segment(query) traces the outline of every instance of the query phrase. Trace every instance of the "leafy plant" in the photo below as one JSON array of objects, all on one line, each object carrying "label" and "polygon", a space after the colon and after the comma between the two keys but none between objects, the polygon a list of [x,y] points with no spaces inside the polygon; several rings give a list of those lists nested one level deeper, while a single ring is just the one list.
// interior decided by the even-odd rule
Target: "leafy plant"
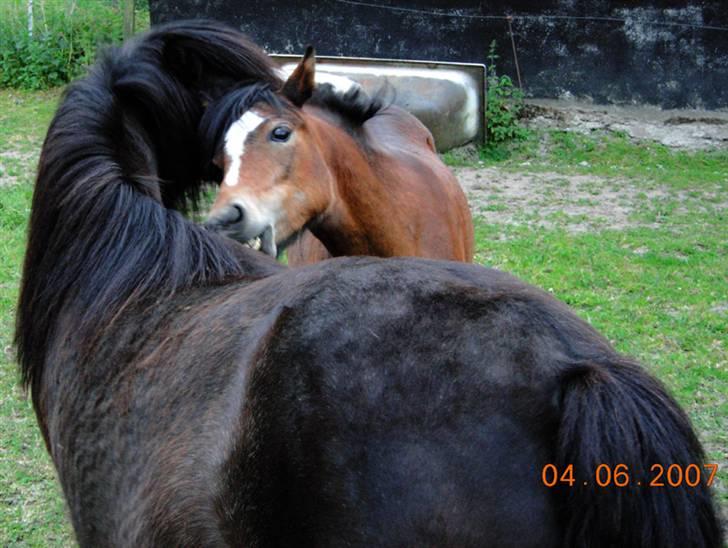
[{"label": "leafy plant", "polygon": [[[28,0],[1,0],[0,5],[0,87],[7,87],[36,90],[59,86],[83,74],[86,66],[93,62],[100,47],[122,41],[123,16],[119,2],[108,0],[35,0],[33,6],[33,34],[28,33]],[[142,29],[148,26],[148,12],[143,5],[137,12],[136,20]]]},{"label": "leafy plant", "polygon": [[523,92],[514,85],[510,77],[506,75],[499,75],[496,66],[496,62],[499,57],[496,52],[496,42],[492,41],[489,48],[486,78],[487,83],[486,126],[486,152],[493,154],[502,149],[501,145],[509,141],[524,139],[528,134],[527,130],[519,124],[519,115],[523,107]]}]

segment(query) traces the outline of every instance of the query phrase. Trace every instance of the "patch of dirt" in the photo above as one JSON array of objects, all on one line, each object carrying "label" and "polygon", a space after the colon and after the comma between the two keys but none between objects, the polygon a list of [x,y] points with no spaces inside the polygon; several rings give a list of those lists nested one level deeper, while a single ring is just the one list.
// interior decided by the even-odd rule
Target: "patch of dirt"
[{"label": "patch of dirt", "polygon": [[[572,232],[606,229],[623,229],[640,226],[653,227],[658,225],[639,221],[636,213],[664,200],[675,199],[687,206],[689,201],[692,208],[700,206],[701,200],[684,193],[657,186],[646,189],[628,180],[607,178],[588,175],[566,175],[548,172],[544,173],[511,172],[495,168],[481,168],[461,167],[452,168],[465,191],[473,211],[490,223],[534,226],[547,228],[560,227]],[[718,209],[728,208],[728,202],[713,204]]]},{"label": "patch of dirt", "polygon": [[9,187],[18,183],[18,177],[14,176],[7,175],[1,163],[0,164],[0,188],[5,187]]},{"label": "patch of dirt", "polygon": [[22,152],[15,150],[8,150],[0,152],[0,160],[5,160],[16,161],[30,164],[33,160],[37,160],[39,156],[39,151],[26,152]]},{"label": "patch of dirt", "polygon": [[583,133],[623,131],[634,140],[652,140],[674,148],[694,150],[716,148],[728,148],[728,110],[711,111],[691,110],[663,110],[657,107],[645,106],[629,106],[599,105],[568,100],[529,99],[521,115],[526,127],[558,129]]},{"label": "patch of dirt", "polygon": [[15,175],[10,175],[9,173],[13,167],[22,166],[22,168],[34,171],[38,161],[39,152],[21,152],[14,150],[9,150],[0,152],[0,187],[6,186],[10,186],[18,182],[19,177]]}]

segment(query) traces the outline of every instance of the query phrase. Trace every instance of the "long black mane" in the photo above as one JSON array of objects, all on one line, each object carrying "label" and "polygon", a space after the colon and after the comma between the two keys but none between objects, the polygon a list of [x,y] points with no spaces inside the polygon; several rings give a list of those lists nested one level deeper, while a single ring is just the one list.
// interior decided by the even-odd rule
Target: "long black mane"
[{"label": "long black mane", "polygon": [[52,122],[41,153],[29,227],[29,237],[17,314],[15,337],[24,385],[36,388],[43,369],[47,343],[64,318],[73,318],[75,337],[88,335],[133,301],[196,284],[212,283],[242,274],[241,257],[249,256],[231,243],[187,221],[179,211],[194,206],[206,160],[196,134],[205,105],[232,89],[260,81],[279,88],[281,84],[268,57],[236,30],[213,22],[193,21],[162,25],[123,47],[108,51],[85,78],[68,87]]}]

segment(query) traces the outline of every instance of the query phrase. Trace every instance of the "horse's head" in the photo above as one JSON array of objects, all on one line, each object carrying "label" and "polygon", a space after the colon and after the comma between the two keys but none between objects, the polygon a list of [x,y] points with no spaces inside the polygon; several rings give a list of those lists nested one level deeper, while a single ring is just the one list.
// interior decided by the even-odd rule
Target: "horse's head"
[{"label": "horse's head", "polygon": [[309,47],[300,63],[277,94],[266,87],[255,89],[242,100],[238,99],[235,106],[221,107],[232,113],[234,121],[229,121],[214,162],[224,173],[220,190],[209,214],[207,225],[224,233],[239,241],[260,247],[266,253],[275,256],[279,247],[284,246],[312,220],[326,208],[331,185],[331,176],[317,144],[316,132],[301,107],[312,95],[314,88],[315,59],[313,49]]}]

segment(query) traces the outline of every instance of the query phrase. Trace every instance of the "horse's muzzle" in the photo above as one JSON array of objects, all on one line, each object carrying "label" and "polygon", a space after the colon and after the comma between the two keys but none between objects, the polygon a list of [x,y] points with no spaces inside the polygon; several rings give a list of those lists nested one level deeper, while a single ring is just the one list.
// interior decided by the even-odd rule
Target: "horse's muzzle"
[{"label": "horse's muzzle", "polygon": [[245,209],[240,204],[231,204],[215,212],[202,226],[211,231],[221,233],[254,249],[259,250],[273,257],[277,257],[277,247],[274,235],[273,225],[263,225],[262,229],[250,223],[250,217],[246,216]]},{"label": "horse's muzzle", "polygon": [[232,225],[242,222],[244,218],[244,211],[242,207],[236,204],[232,204],[215,213],[215,215],[208,218],[203,225],[207,230],[218,231],[223,230]]}]

